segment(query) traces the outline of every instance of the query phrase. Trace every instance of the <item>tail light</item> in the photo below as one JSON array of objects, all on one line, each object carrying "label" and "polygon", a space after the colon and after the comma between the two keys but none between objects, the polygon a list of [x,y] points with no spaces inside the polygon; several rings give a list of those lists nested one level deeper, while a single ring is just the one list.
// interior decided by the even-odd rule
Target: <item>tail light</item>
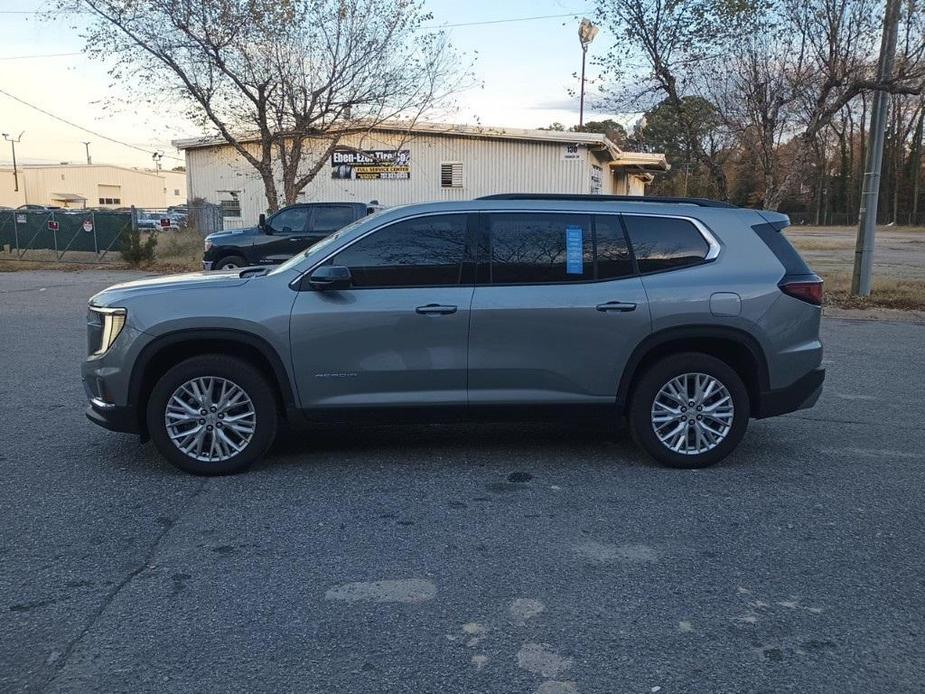
[{"label": "tail light", "polygon": [[780,283],[779,287],[783,293],[816,306],[821,306],[823,301],[823,280],[819,278],[811,280],[787,280],[786,278]]}]

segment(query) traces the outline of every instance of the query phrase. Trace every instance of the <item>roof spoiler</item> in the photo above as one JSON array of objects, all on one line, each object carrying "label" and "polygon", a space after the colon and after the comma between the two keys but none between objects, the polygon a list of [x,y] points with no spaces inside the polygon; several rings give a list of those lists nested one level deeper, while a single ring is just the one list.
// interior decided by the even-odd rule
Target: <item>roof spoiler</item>
[{"label": "roof spoiler", "polygon": [[774,211],[766,210],[757,210],[759,216],[778,231],[780,231],[790,226],[791,222],[788,215]]}]

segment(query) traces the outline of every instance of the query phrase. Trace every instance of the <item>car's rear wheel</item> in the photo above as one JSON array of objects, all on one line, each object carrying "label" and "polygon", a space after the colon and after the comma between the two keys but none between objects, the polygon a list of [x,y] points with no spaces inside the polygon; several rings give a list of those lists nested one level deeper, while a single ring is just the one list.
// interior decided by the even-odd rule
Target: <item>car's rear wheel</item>
[{"label": "car's rear wheel", "polygon": [[226,256],[217,261],[213,267],[213,269],[222,270],[231,270],[248,266],[246,259],[238,255],[229,255],[231,256]]},{"label": "car's rear wheel", "polygon": [[660,463],[677,468],[697,468],[711,465],[723,459],[738,445],[745,433],[750,415],[750,404],[747,389],[736,371],[723,361],[703,353],[681,353],[664,358],[653,365],[644,373],[634,388],[629,410],[629,423],[634,439],[643,450]]},{"label": "car's rear wheel", "polygon": [[162,455],[182,470],[199,475],[222,475],[242,471],[265,454],[272,443],[277,430],[278,416],[274,392],[264,376],[250,364],[240,359],[218,355],[204,355],[187,359],[168,370],[157,382],[148,401],[147,424],[151,438]]}]

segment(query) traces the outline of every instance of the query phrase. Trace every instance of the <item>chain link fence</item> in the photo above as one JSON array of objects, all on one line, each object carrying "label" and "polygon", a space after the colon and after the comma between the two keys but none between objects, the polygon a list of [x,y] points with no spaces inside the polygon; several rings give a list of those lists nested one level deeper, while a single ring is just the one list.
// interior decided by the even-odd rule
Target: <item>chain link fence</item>
[{"label": "chain link fence", "polygon": [[203,204],[198,206],[161,209],[90,210],[52,209],[28,209],[0,210],[0,259],[9,260],[94,264],[119,261],[121,247],[127,235],[134,230],[144,233],[163,233],[182,232],[204,236],[223,229],[223,219],[220,206]]}]

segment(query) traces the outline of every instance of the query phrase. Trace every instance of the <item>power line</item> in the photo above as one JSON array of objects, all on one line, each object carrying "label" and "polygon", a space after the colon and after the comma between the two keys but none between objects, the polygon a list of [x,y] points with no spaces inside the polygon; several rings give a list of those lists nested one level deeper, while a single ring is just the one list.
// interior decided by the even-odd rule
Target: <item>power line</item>
[{"label": "power line", "polygon": [[428,25],[421,27],[424,29],[441,29],[472,26],[497,24],[539,20],[557,18],[574,17],[582,12],[573,12],[566,14],[546,15],[503,19],[478,21],[438,25]]},{"label": "power line", "polygon": [[17,60],[24,59],[45,58],[69,56],[81,55],[81,52],[68,52],[66,53],[60,53],[38,54],[29,55],[9,56],[0,56],[0,60]]},{"label": "power line", "polygon": [[[35,110],[45,115],[65,124],[113,143],[117,144],[151,155],[155,153],[150,150],[113,138],[75,123],[28,102],[4,90],[0,89],[0,93],[10,98],[19,103]],[[179,157],[164,154],[163,156],[179,161],[185,161]]]},{"label": "power line", "polygon": [[[420,27],[424,29],[437,29],[461,27],[507,23],[559,18],[573,17],[583,13],[580,11],[576,11],[571,13],[563,14],[547,15],[524,17],[466,22],[450,24],[436,25],[427,25]],[[45,12],[41,10],[24,10],[16,11],[0,10],[0,15],[5,14],[25,15],[40,14]],[[75,11],[69,13],[84,13]]]}]

